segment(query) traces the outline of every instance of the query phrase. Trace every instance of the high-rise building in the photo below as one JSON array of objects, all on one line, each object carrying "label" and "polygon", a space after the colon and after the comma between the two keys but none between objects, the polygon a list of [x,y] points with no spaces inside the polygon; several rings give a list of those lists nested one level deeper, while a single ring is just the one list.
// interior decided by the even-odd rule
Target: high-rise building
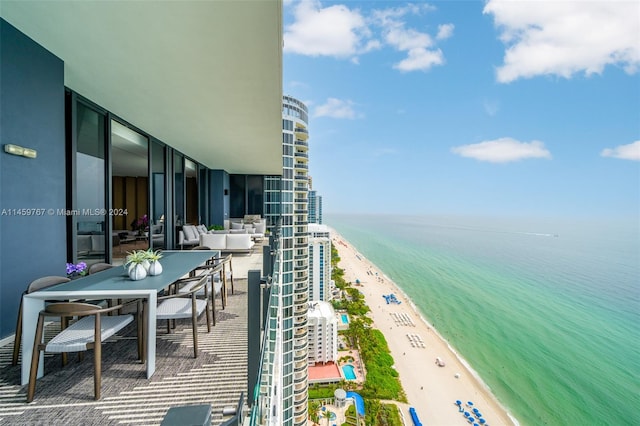
[{"label": "high-rise building", "polygon": [[318,195],[317,191],[311,190],[309,193],[309,223],[313,223],[322,224],[322,196]]},{"label": "high-rise building", "polygon": [[330,301],[332,297],[331,264],[331,240],[326,237],[311,237],[309,244],[309,296],[311,301]]},{"label": "high-rise building", "polygon": [[308,318],[309,340],[308,354],[309,364],[333,362],[337,361],[337,351],[338,321],[331,303],[319,301],[312,301],[309,305]]},{"label": "high-rise building", "polygon": [[272,424],[288,426],[301,426],[307,424],[308,410],[308,383],[307,358],[308,340],[307,319],[309,278],[308,274],[309,256],[308,217],[308,133],[307,129],[308,111],[306,105],[293,97],[283,96],[282,139],[283,164],[282,177],[271,176],[265,177],[265,215],[270,223],[276,218],[281,217],[279,244],[282,252],[277,283],[277,297],[272,298],[269,320],[276,323],[275,331],[267,343],[274,363],[271,386],[272,390],[270,404],[273,409]]},{"label": "high-rise building", "polygon": [[310,223],[308,226],[308,230],[309,232],[310,238],[323,237],[325,237],[331,239],[331,235],[330,228],[326,225],[314,223]]}]

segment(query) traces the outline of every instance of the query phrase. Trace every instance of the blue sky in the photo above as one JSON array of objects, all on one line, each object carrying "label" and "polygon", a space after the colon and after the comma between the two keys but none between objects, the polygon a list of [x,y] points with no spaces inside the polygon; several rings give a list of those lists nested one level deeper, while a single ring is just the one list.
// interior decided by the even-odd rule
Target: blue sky
[{"label": "blue sky", "polygon": [[284,0],[284,92],[305,102],[310,109],[310,170],[314,188],[322,194],[326,213],[479,214],[483,215],[637,217],[640,210],[640,2],[609,1],[527,1],[468,1],[404,2]]}]

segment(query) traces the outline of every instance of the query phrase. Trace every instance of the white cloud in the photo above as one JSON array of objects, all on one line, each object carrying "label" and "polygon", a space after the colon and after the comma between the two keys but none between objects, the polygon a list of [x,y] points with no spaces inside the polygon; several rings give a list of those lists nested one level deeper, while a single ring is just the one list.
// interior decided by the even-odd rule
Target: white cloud
[{"label": "white cloud", "polygon": [[314,112],[314,117],[327,117],[345,119],[352,119],[361,118],[363,114],[357,114],[353,107],[354,103],[349,100],[343,100],[335,98],[328,98],[326,103],[317,107]]},{"label": "white cloud", "polygon": [[302,0],[294,9],[295,22],[285,27],[284,36],[284,52],[295,53],[312,56],[323,56],[350,57],[376,47],[367,41],[371,35],[364,18],[358,10],[351,10],[343,5],[336,5],[322,8],[320,2],[313,0]]},{"label": "white cloud", "polygon": [[[393,65],[394,68],[404,72],[415,71],[426,71],[435,65],[440,65],[444,63],[444,56],[441,50],[433,48],[434,42],[430,35],[412,28],[406,28],[405,23],[402,19],[408,14],[418,14],[425,10],[431,10],[430,7],[422,8],[418,5],[410,5],[408,6],[374,11],[373,16],[374,22],[381,27],[382,35],[385,42],[398,51],[407,52],[407,57],[399,62]],[[450,30],[444,29],[445,33]]]},{"label": "white cloud", "polygon": [[640,3],[636,1],[531,1],[525,2],[490,0],[485,6],[483,13],[493,15],[495,24],[501,31],[500,39],[507,45],[503,65],[497,69],[497,81],[507,83],[522,78],[529,78],[541,75],[554,75],[570,79],[576,73],[583,72],[588,75],[601,73],[606,65],[621,65],[627,73],[635,73],[640,65]]},{"label": "white cloud", "polygon": [[[440,65],[445,62],[443,52],[439,49],[434,48],[434,40],[428,33],[412,28],[407,28],[404,18],[408,15],[415,15],[434,10],[433,6],[425,4],[412,4],[401,7],[373,10],[369,16],[365,16],[357,9],[351,9],[345,5],[335,5],[323,7],[319,0],[304,0],[292,6],[294,22],[285,26],[284,37],[284,52],[313,56],[329,56],[349,60],[356,65],[360,63],[359,56],[368,52],[381,49],[387,45],[397,51],[406,52],[407,57],[392,66],[401,71],[426,71],[435,65]],[[436,39],[441,40],[451,36],[454,28],[453,24],[439,25]]]},{"label": "white cloud", "polygon": [[443,24],[438,26],[438,32],[436,38],[439,40],[444,40],[450,38],[453,34],[454,29],[454,25],[452,24]]},{"label": "white cloud", "polygon": [[479,161],[483,161],[495,163],[506,163],[531,158],[551,158],[550,152],[544,147],[544,143],[539,141],[525,142],[521,142],[512,138],[505,137],[494,140],[459,146],[451,149],[452,152],[461,156],[475,159]]},{"label": "white cloud", "polygon": [[609,157],[621,159],[640,161],[640,140],[631,143],[626,145],[620,145],[614,148],[609,148],[605,149],[601,152],[601,156],[605,157]]},{"label": "white cloud", "polygon": [[444,63],[444,57],[440,49],[434,50],[430,50],[423,48],[414,48],[409,51],[407,58],[394,65],[394,68],[404,72],[419,70],[425,71],[435,65],[440,65]]}]

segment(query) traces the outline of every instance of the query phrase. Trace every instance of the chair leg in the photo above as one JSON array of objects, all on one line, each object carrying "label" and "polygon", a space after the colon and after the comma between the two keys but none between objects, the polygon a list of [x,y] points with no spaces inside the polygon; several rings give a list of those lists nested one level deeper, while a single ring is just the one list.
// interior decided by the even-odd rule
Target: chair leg
[{"label": "chair leg", "polygon": [[36,381],[37,374],[41,348],[42,350],[42,339],[44,318],[40,315],[39,317],[36,330],[36,334],[34,340],[34,344],[32,356],[30,372],[27,393],[27,404],[33,401],[35,393]]},{"label": "chair leg", "polygon": [[22,332],[22,299],[19,306],[19,307],[14,343],[12,362],[12,366],[16,366],[18,362],[19,353],[21,344]]},{"label": "chair leg", "polygon": [[211,304],[212,316],[212,323],[214,327],[216,324],[216,318],[215,299],[215,291],[212,286]]},{"label": "chair leg", "polygon": [[99,400],[101,396],[101,342],[97,342],[94,347],[94,399]]},{"label": "chair leg", "polygon": [[[68,325],[68,318],[66,317],[62,317],[60,318],[61,326],[61,330],[67,329]],[[68,354],[64,352],[62,354],[61,352],[61,357],[62,367],[66,366],[68,362]],[[80,362],[83,360],[81,351],[78,354],[78,362]]]},{"label": "chair leg", "polygon": [[194,358],[198,358],[198,348],[197,327],[197,317],[195,311],[194,314],[195,318],[192,318],[192,329],[193,333],[194,353]]},{"label": "chair leg", "polygon": [[211,319],[210,300],[207,294],[206,300],[207,304],[207,305],[205,309],[206,312],[205,312],[207,324],[207,332],[210,333],[211,331]]}]

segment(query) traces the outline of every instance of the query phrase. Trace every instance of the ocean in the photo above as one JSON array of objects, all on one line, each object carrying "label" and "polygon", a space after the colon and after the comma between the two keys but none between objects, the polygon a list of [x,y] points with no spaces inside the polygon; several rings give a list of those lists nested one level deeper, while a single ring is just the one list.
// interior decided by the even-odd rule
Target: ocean
[{"label": "ocean", "polygon": [[521,425],[640,425],[640,223],[637,218],[628,221],[596,222],[573,220],[538,220],[453,216],[325,215],[324,222],[335,229],[402,289],[412,300],[420,312],[473,368],[498,399]]}]

